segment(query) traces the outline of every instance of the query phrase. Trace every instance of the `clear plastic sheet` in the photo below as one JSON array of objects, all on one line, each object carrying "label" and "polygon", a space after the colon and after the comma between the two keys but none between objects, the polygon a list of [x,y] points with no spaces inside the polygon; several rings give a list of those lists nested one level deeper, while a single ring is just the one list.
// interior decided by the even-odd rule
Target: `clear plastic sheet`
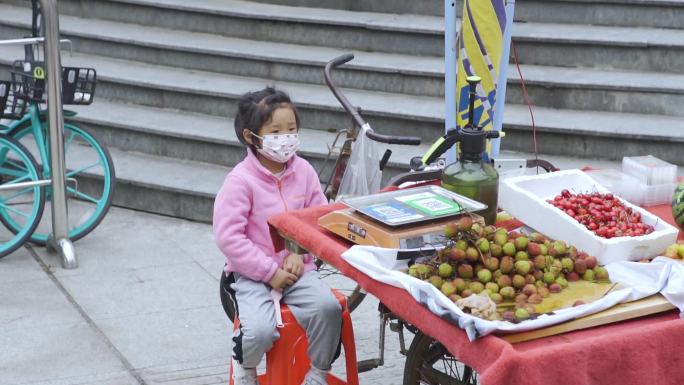
[{"label": "clear plastic sheet", "polygon": [[381,185],[382,173],[379,168],[380,158],[380,149],[378,143],[368,138],[366,133],[371,127],[367,124],[361,127],[356,140],[352,146],[352,153],[349,160],[338,191],[337,201],[349,197],[367,195],[377,192]]}]

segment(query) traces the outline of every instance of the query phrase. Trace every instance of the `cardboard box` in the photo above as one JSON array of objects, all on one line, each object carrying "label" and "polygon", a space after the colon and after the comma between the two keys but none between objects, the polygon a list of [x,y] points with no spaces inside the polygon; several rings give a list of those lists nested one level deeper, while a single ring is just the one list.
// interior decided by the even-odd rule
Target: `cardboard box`
[{"label": "cardboard box", "polygon": [[501,207],[513,216],[546,236],[564,241],[598,258],[601,264],[624,260],[636,261],[642,258],[658,256],[668,246],[676,241],[678,230],[642,208],[621,199],[625,206],[641,213],[643,222],[654,226],[655,230],[650,234],[637,237],[620,237],[609,239],[599,237],[572,218],[546,201],[552,199],[564,189],[577,193],[595,192],[608,193],[609,191],[579,169],[558,172],[512,178],[502,182],[499,191]]}]

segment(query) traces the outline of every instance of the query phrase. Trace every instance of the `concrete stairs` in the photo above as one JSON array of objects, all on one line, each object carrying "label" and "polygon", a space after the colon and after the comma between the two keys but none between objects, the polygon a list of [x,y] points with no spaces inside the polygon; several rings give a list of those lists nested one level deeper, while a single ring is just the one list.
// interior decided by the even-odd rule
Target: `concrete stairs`
[{"label": "concrete stairs", "polygon": [[[642,27],[679,28],[684,24],[684,11],[681,0],[525,0],[516,2],[515,20],[530,22],[544,22],[617,26]],[[261,3],[287,5],[306,7],[320,7],[343,10],[400,14],[411,14],[443,17],[444,8],[444,2],[431,0],[395,1],[322,0],[254,0]],[[455,1],[459,17],[462,9],[462,0]]]},{"label": "concrete stairs", "polygon": [[[341,53],[353,51],[357,58],[334,77],[378,132],[421,136],[426,144],[418,148],[394,146],[386,178],[404,171],[411,156],[420,155],[443,130],[443,23],[440,2],[270,0],[266,1],[208,0],[61,0],[61,34],[73,40],[75,55],[62,54],[64,63],[98,68],[97,103],[80,109],[76,121],[94,130],[110,147],[120,182],[114,204],[197,220],[210,221],[213,197],[228,169],[245,156],[232,128],[236,99],[244,92],[273,84],[288,91],[299,106],[304,126],[302,154],[319,168],[338,129],[346,127],[350,122],[323,83],[322,65]],[[650,153],[684,166],[681,148],[684,136],[684,46],[684,2],[623,0],[595,2],[549,0],[518,2],[514,35],[527,87],[533,102],[541,152],[563,166],[576,163],[578,159],[618,159],[625,155]],[[507,135],[502,148],[515,152],[531,152],[531,123],[516,71],[511,66],[504,123]],[[31,17],[22,0],[0,0],[0,38],[25,35]],[[0,47],[0,66],[6,69],[14,59],[23,57],[21,48]],[[652,15],[647,21],[633,15]]]}]

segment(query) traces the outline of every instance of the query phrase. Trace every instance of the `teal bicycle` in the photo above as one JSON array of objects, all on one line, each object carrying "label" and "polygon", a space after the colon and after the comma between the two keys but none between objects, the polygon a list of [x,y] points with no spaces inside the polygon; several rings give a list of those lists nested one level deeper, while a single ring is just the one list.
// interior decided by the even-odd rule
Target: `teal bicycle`
[{"label": "teal bicycle", "polygon": [[[27,240],[38,245],[47,244],[52,222],[51,214],[50,157],[47,131],[48,125],[46,112],[40,108],[44,100],[44,66],[41,61],[16,61],[12,73],[13,80],[9,85],[15,93],[14,97],[4,102],[5,110],[4,118],[12,121],[0,127],[1,138],[0,161],[11,162],[12,167],[0,167],[0,191],[5,184],[26,180],[36,180],[49,181],[41,185],[9,190],[6,197],[0,194],[0,221],[16,238],[5,242],[7,250],[14,251],[18,246],[10,245],[10,241],[20,244]],[[116,180],[114,166],[109,153],[96,137],[83,128],[71,123],[64,123],[64,145],[67,188],[67,205],[69,228],[68,236],[74,242],[95,229],[105,216],[111,204]],[[64,67],[62,83],[63,104],[90,105],[93,100],[97,73],[91,68]],[[64,117],[73,117],[77,113],[64,110]],[[0,245],[0,258],[4,248]],[[41,199],[43,203],[37,203],[36,199]]]},{"label": "teal bicycle", "polygon": [[[6,256],[25,243],[38,226],[41,218],[45,203],[45,190],[41,184],[41,175],[38,164],[27,148],[7,135],[0,133],[0,217],[14,224],[11,228],[7,226],[0,230],[0,257]],[[22,93],[22,85],[9,82],[0,82],[0,119],[22,116],[26,106]]]}]

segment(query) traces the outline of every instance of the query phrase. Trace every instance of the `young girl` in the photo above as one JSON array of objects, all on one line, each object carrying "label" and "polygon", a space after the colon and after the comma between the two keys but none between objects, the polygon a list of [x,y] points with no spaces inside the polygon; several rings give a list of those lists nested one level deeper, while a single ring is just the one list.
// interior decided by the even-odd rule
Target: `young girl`
[{"label": "young girl", "polygon": [[266,219],[275,214],[328,203],[321,189],[317,174],[309,163],[295,154],[299,143],[298,135],[299,117],[289,97],[283,91],[268,88],[246,94],[240,99],[234,125],[238,139],[247,146],[247,156],[227,176],[214,204],[213,229],[217,245],[226,257],[225,274],[234,274],[235,282],[232,287],[235,291],[241,326],[234,336],[233,358],[236,385],[256,385],[256,367],[265,353],[279,336],[276,327],[275,309],[271,289],[282,290],[283,300],[289,307],[298,322],[306,331],[309,344],[308,353],[312,366],[303,383],[309,385],[324,385],[340,339],[341,319],[341,307],[329,289],[320,281],[311,257],[274,250]]}]

